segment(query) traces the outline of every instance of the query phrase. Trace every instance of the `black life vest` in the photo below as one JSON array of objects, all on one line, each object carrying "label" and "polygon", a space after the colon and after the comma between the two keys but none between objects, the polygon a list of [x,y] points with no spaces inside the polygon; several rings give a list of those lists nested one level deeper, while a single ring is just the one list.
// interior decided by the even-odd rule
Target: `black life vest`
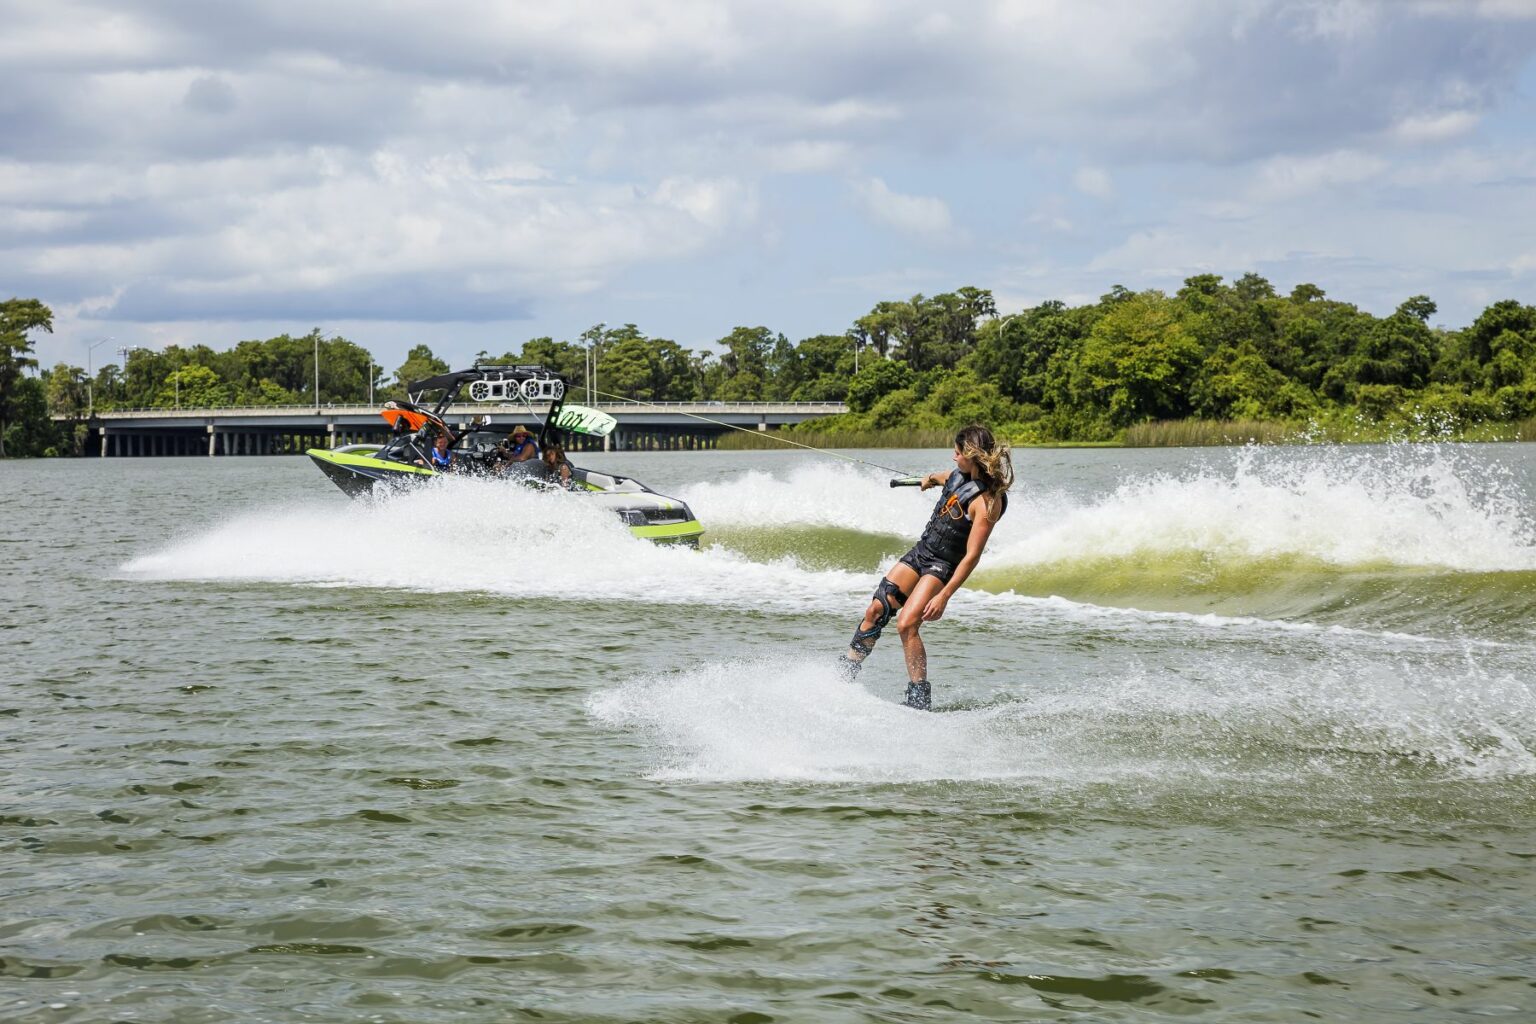
[{"label": "black life vest", "polygon": [[[938,502],[919,542],[937,557],[951,563],[957,563],[964,557],[973,523],[966,513],[970,504],[986,491],[982,484],[965,475],[957,468],[947,478]],[[1002,498],[1002,509],[1006,510],[1006,493]]]}]

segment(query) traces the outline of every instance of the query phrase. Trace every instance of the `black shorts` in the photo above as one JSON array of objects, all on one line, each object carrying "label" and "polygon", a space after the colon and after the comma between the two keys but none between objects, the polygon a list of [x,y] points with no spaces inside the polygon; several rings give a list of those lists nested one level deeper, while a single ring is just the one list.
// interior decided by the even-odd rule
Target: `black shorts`
[{"label": "black shorts", "polygon": [[918,544],[900,558],[899,562],[910,566],[919,576],[932,576],[944,583],[948,583],[955,571],[955,564],[937,557],[922,544]]}]

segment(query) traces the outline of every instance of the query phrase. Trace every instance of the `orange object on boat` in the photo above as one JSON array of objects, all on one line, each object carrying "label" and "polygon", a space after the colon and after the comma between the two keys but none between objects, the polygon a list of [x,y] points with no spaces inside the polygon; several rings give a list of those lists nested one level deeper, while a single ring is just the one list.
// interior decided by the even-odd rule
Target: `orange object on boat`
[{"label": "orange object on boat", "polygon": [[412,432],[418,430],[433,418],[422,412],[400,408],[391,403],[380,410],[380,415],[393,427],[398,428],[402,420]]}]

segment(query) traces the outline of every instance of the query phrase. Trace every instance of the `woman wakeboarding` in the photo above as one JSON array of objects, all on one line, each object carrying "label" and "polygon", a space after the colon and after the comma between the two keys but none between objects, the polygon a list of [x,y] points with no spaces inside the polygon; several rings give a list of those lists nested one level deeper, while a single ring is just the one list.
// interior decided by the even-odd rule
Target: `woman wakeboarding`
[{"label": "woman wakeboarding", "polygon": [[1007,491],[1014,480],[1009,447],[999,443],[985,426],[970,425],[955,435],[954,471],[938,471],[920,479],[923,491],[937,485],[943,488],[927,526],[915,546],[897,561],[879,583],[848,650],[837,661],[845,680],[854,679],[886,624],[895,616],[909,677],[904,704],[919,710],[931,710],[931,688],[927,676],[926,651],[919,634],[922,623],[941,619],[951,595],[963,584],[978,563],[991,532],[1007,508]]}]

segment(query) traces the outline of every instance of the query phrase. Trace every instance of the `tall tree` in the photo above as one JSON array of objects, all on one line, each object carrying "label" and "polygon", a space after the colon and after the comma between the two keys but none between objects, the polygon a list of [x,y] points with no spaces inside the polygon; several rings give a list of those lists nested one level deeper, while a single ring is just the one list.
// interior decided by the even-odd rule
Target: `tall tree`
[{"label": "tall tree", "polygon": [[765,381],[769,375],[769,359],[777,344],[783,340],[783,335],[777,335],[768,328],[760,327],[738,327],[718,342],[725,350],[720,359],[723,376],[718,394],[721,399],[741,401],[762,400],[765,396]]},{"label": "tall tree", "polygon": [[605,392],[637,400],[659,399],[666,388],[665,374],[654,349],[643,337],[623,337],[602,350],[598,368],[598,382]]},{"label": "tall tree", "polygon": [[448,364],[435,356],[427,345],[421,343],[411,348],[404,363],[395,371],[395,378],[399,390],[404,393],[411,383],[448,372],[449,368]]},{"label": "tall tree", "polygon": [[1201,348],[1190,329],[1190,316],[1180,304],[1157,291],[1146,291],[1127,298],[1117,298],[1114,307],[1094,327],[1078,359],[1074,383],[1079,400],[1103,409],[1114,428],[1146,420],[1182,418],[1190,413],[1190,386],[1201,361]]},{"label": "tall tree", "polygon": [[90,403],[90,382],[86,377],[83,369],[60,362],[47,372],[45,388],[49,410],[53,414],[85,419]]},{"label": "tall tree", "polygon": [[879,302],[870,313],[856,320],[853,331],[861,347],[873,347],[882,359],[888,357],[895,334],[902,322],[898,303],[888,302]]},{"label": "tall tree", "polygon": [[212,368],[201,364],[188,364],[174,371],[162,386],[155,403],[162,407],[177,403],[184,408],[215,408],[229,405],[231,401],[231,390]]},{"label": "tall tree", "polygon": [[49,308],[36,299],[11,298],[0,304],[0,458],[6,457],[5,441],[9,428],[21,412],[23,403],[22,382],[25,370],[37,368],[29,333],[37,329],[52,333],[52,314]]}]

